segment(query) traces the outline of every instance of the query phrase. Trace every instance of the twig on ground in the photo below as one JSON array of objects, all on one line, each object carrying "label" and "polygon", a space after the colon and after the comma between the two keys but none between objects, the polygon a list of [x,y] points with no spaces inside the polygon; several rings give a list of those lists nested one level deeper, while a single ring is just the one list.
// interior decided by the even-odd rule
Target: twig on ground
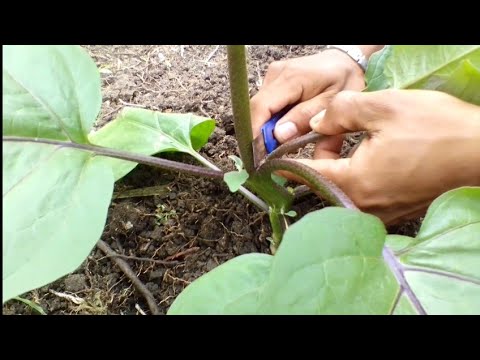
[{"label": "twig on ground", "polygon": [[165,259],[167,260],[172,260],[189,254],[197,251],[201,248],[199,247],[193,247],[180,252],[176,254],[170,256]]},{"label": "twig on ground", "polygon": [[146,108],[146,106],[138,104],[137,104],[126,102],[119,98],[119,102],[126,106],[136,107],[141,108]]},{"label": "twig on ground", "polygon": [[138,310],[141,315],[146,315],[146,314],[141,308],[139,305],[140,304],[135,304],[135,308]]},{"label": "twig on ground", "polygon": [[161,313],[157,305],[154,297],[148,289],[138,278],[132,270],[126,261],[117,256],[114,256],[118,254],[111,249],[109,245],[102,240],[97,241],[97,247],[108,256],[112,257],[112,259],[116,264],[124,273],[130,280],[138,291],[144,296],[146,300],[152,315],[158,315]]},{"label": "twig on ground", "polygon": [[215,48],[209,55],[205,61],[205,63],[208,63],[210,60],[212,58],[219,48],[219,46],[218,44]]},{"label": "twig on ground", "polygon": [[165,272],[163,279],[165,282],[165,278],[168,277],[173,280],[181,282],[187,285],[191,284],[191,281],[189,281],[179,278],[176,277],[171,275],[167,272]]},{"label": "twig on ground", "polygon": [[104,115],[103,114],[103,118],[107,118],[111,115],[112,115],[116,112],[120,111],[123,108],[118,107],[120,108],[116,108],[111,111],[108,113]]},{"label": "twig on ground", "polygon": [[55,291],[51,289],[50,288],[49,292],[59,297],[64,298],[78,305],[83,303],[85,300],[75,295],[68,294]]},{"label": "twig on ground", "polygon": [[175,77],[175,78],[179,84],[184,90],[188,92],[188,90],[183,84],[181,80],[176,76]]},{"label": "twig on ground", "polygon": [[156,264],[168,266],[174,266],[179,264],[179,261],[175,261],[159,260],[143,257],[130,256],[116,253],[115,253],[111,255],[107,255],[107,257],[116,257],[129,260],[133,260],[140,261],[156,263]]},{"label": "twig on ground", "polygon": [[199,108],[202,113],[207,117],[210,118],[210,116],[203,108],[201,104],[200,104]]}]

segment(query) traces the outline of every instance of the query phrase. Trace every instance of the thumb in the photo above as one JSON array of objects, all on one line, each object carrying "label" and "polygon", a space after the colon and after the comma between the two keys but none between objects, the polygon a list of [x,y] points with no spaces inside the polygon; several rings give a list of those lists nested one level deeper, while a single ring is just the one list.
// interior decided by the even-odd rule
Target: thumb
[{"label": "thumb", "polygon": [[332,95],[329,93],[324,93],[306,101],[300,103],[291,109],[280,119],[275,128],[275,137],[280,143],[284,143],[296,137],[307,133],[311,131],[310,124],[311,119],[322,110],[326,108],[328,102]]},{"label": "thumb", "polygon": [[385,118],[391,111],[389,104],[390,99],[382,92],[368,93],[349,91],[344,91],[337,94],[325,110],[322,111],[311,119],[310,125],[313,130],[324,135],[335,135],[349,132],[366,131],[372,131],[377,130],[378,124],[378,120]]}]

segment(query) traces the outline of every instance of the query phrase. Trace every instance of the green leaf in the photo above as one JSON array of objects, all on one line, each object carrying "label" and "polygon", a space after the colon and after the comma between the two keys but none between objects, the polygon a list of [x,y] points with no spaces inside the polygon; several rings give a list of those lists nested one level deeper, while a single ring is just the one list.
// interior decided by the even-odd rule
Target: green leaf
[{"label": "green leaf", "polygon": [[255,314],[257,309],[258,293],[267,278],[273,256],[263,254],[244,254],[228,261],[204,275],[186,287],[182,293],[177,297],[169,309],[167,315],[214,314],[218,315],[235,314]]},{"label": "green leaf", "polygon": [[248,180],[249,176],[249,175],[246,170],[242,170],[240,171],[236,171],[228,172],[224,174],[224,180],[227,184],[231,192],[234,192],[238,191],[241,186]]},{"label": "green leaf", "polygon": [[480,90],[479,86],[480,82],[480,69],[474,67],[470,61],[463,61],[459,66],[445,82],[437,88],[438,91],[442,91],[450,94],[454,94],[458,97],[475,104],[480,104]]},{"label": "green leaf", "polygon": [[387,45],[380,51],[376,52],[372,54],[368,63],[367,70],[365,74],[366,79],[368,86],[366,90],[368,91],[387,89],[389,85],[387,78],[383,75],[384,70],[385,62],[391,55],[393,47],[391,45]]},{"label": "green leaf", "polygon": [[405,270],[406,277],[422,303],[427,313],[436,314],[480,314],[480,187],[466,187],[447,192],[434,201],[430,207],[415,241],[408,247],[397,254]]},{"label": "green leaf", "polygon": [[394,315],[417,315],[411,303],[405,295],[403,293],[400,298],[398,303],[395,307],[393,314]]},{"label": "green leaf", "polygon": [[266,284],[260,300],[260,312],[266,314],[387,314],[395,300],[399,287],[382,258],[382,249],[386,233],[382,222],[373,216],[342,208],[331,207],[307,215],[288,229],[274,258],[268,283]]},{"label": "green leaf", "polygon": [[78,46],[61,46],[57,45],[41,46],[32,46],[17,45],[13,46],[3,46],[3,134],[30,137],[41,137],[60,140],[68,140],[79,143],[88,143],[87,135],[96,119],[100,109],[102,100],[100,84],[100,76],[95,64],[86,51]]},{"label": "green leaf", "polygon": [[386,245],[395,252],[398,252],[414,243],[415,239],[414,239],[410,237],[401,235],[394,234],[392,235],[387,235],[386,241]]},{"label": "green leaf", "polygon": [[15,297],[14,299],[23,303],[30,307],[41,315],[47,315],[43,308],[39,305],[32,301],[24,298],[19,297]]},{"label": "green leaf", "polygon": [[297,215],[297,213],[293,210],[291,210],[284,214],[286,216],[292,217],[296,217]]},{"label": "green leaf", "polygon": [[384,50],[372,57],[366,75],[367,91],[374,91],[388,88],[403,89],[423,89],[443,91],[466,101],[480,105],[480,97],[475,89],[480,88],[480,45],[388,45]]},{"label": "green leaf", "polygon": [[[145,155],[151,155],[163,152],[181,152],[189,154],[200,160],[200,156],[197,152],[208,140],[215,127],[215,120],[189,114],[180,114],[162,113],[144,109],[132,108],[125,108],[117,118],[89,136],[93,144]],[[136,167],[137,163],[111,158],[103,159],[113,168],[115,180],[120,179]]]},{"label": "green leaf", "polygon": [[17,143],[4,141],[3,160],[3,287],[3,302],[26,292],[50,283],[77,269],[86,258],[101,236],[104,227],[113,190],[113,176],[110,168],[98,157],[93,157],[90,153],[58,146],[33,143]]},{"label": "green leaf", "polygon": [[[31,142],[3,141],[3,268],[3,302],[31,290],[50,283],[77,269],[86,258],[102,234],[112,194],[114,181],[111,168],[102,161],[102,157],[93,157],[91,153],[62,146],[35,143]],[[101,100],[100,76],[94,62],[80,46],[3,46],[3,127],[4,135],[30,138],[62,140],[67,142],[88,143],[88,134],[100,110]]]},{"label": "green leaf", "polygon": [[271,177],[273,181],[277,183],[278,185],[283,186],[289,181],[285,178],[281,176],[277,175],[273,173],[271,173]]}]

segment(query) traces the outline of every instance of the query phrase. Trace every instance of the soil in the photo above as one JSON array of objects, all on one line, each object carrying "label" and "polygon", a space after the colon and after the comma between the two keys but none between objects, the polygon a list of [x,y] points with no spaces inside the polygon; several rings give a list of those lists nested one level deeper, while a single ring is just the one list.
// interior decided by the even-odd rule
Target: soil
[{"label": "soil", "polygon": [[[137,259],[126,259],[134,272],[153,294],[161,311],[164,315],[177,295],[192,281],[224,262],[238,255],[254,252],[270,253],[268,238],[271,232],[268,218],[240,195],[231,193],[222,183],[175,173],[167,173],[140,165],[116,184],[115,191],[163,185],[168,191],[156,195],[113,199],[102,238],[114,250],[127,256],[173,261],[170,266]],[[97,128],[114,119],[119,110],[126,106],[135,106],[165,112],[193,113],[214,118],[218,126],[200,154],[223,169],[235,169],[228,155],[238,155],[231,112],[226,52],[225,47],[207,46],[123,46],[85,46],[101,70],[103,91],[103,104]],[[150,314],[146,302],[118,267],[97,248],[91,254],[78,270],[49,285],[22,296],[37,303],[49,314]],[[249,63],[249,81],[251,96],[256,92],[269,63],[276,60],[312,54],[324,46],[252,46],[248,47]],[[307,196],[295,209],[301,216],[307,212],[322,208],[325,204],[313,196]],[[23,303],[12,300],[3,307],[4,314],[36,314],[35,310]],[[393,232],[415,236],[419,222],[415,221],[398,226]],[[185,162],[195,163],[185,155],[164,155]],[[345,146],[345,152],[356,142],[354,137]],[[308,148],[297,155],[310,156]]]}]

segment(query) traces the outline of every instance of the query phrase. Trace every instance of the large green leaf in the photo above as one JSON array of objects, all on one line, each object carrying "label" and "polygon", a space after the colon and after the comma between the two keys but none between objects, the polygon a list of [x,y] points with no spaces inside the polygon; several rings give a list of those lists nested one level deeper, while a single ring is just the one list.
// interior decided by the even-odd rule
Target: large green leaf
[{"label": "large green leaf", "polygon": [[417,236],[408,247],[400,249],[396,254],[400,261],[406,278],[427,313],[438,314],[480,314],[480,188],[462,188],[445,193],[431,205],[419,232]]},{"label": "large green leaf", "polygon": [[[418,236],[414,239],[403,236],[386,236],[386,231],[380,220],[370,215],[348,209],[331,207],[310,213],[288,229],[270,266],[258,266],[252,263],[248,273],[243,270],[247,257],[237,263],[233,260],[216,268],[214,273],[206,274],[193,283],[176,300],[172,306],[176,313],[224,313],[225,299],[235,298],[235,313],[280,314],[480,314],[480,191],[478,187],[457,189],[446,193],[434,201],[429,210]],[[251,278],[253,291],[243,298],[235,295],[244,287],[250,273],[255,274]],[[270,272],[267,276],[258,282],[260,271]],[[214,296],[216,289],[222,289],[218,297]]]},{"label": "large green leaf", "polygon": [[387,45],[384,49],[371,57],[366,74],[367,91],[373,91],[390,88],[401,89],[421,89],[436,90],[445,92],[469,102],[480,105],[480,97],[478,89],[480,88],[480,45]]},{"label": "large green leaf", "polygon": [[185,289],[176,299],[168,311],[168,315],[191,314],[254,314],[257,310],[258,293],[267,278],[272,259],[271,255],[255,254],[246,254],[230,260],[201,277],[185,288]]},{"label": "large green leaf", "polygon": [[3,302],[23,293],[47,284],[75,270],[86,258],[102,234],[113,189],[113,176],[110,168],[97,157],[92,157],[90,153],[46,144],[4,142],[3,157]]},{"label": "large green leaf", "polygon": [[[188,114],[170,114],[135,108],[125,108],[117,118],[96,132],[90,134],[90,141],[96,145],[123,150],[145,155],[151,155],[163,152],[172,151],[187,153],[201,160],[197,152],[208,140],[215,127],[215,120]],[[113,168],[115,180],[120,179],[135,167],[137,163],[110,158],[104,158]]]},{"label": "large green leaf", "polygon": [[285,235],[272,264],[271,275],[262,295],[260,312],[268,314],[346,314],[350,313],[365,314],[378,314],[387,313],[393,305],[399,287],[382,258],[382,249],[386,233],[383,224],[375,217],[340,208],[329,208],[306,215],[299,223],[294,224]]},{"label": "large green leaf", "polygon": [[[80,46],[5,46],[3,56],[3,135],[22,137],[29,141],[17,142],[3,139],[3,302],[23,293],[56,280],[74,270],[84,261],[100,237],[105,223],[113,189],[114,180],[111,168],[99,157],[87,152],[69,148],[68,142],[88,143],[88,134],[99,112],[101,103],[100,78],[94,62]],[[57,146],[35,142],[33,138],[61,140],[66,142],[66,146]]]},{"label": "large green leaf", "polygon": [[3,46],[3,134],[30,137],[42,137],[61,140],[68,140],[80,143],[87,143],[87,135],[96,119],[100,109],[101,101],[100,75],[94,63],[85,50],[78,46]]}]

